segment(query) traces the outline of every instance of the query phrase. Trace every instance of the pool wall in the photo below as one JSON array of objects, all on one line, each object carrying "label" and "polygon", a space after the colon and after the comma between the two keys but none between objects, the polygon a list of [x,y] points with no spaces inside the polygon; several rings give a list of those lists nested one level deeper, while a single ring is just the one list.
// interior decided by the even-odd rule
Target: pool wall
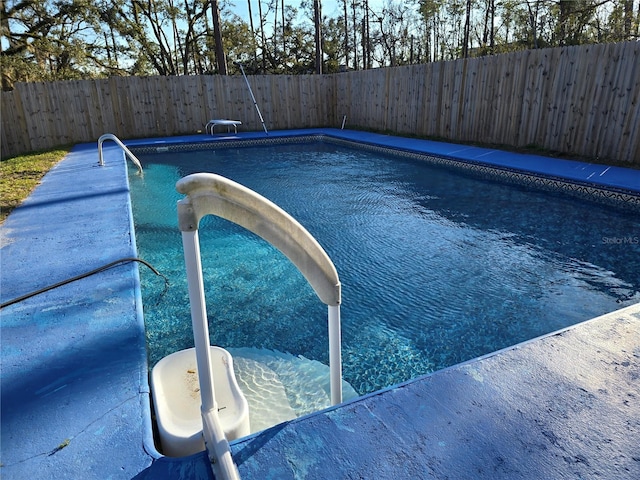
[{"label": "pool wall", "polygon": [[[2,309],[1,434],[1,476],[14,479],[53,478],[209,478],[205,455],[173,460],[161,457],[153,445],[143,318],[138,273],[138,264],[126,263]],[[26,293],[91,270],[115,260],[136,255],[125,159],[119,147],[105,146],[105,167],[99,167],[96,144],[75,146],[63,161],[51,170],[24,204],[10,215],[2,227],[0,297],[3,303]],[[446,446],[452,443],[469,418],[461,416],[450,430],[436,407],[478,380],[473,371],[486,368],[485,378],[502,376],[519,357],[509,360],[512,350],[482,360],[470,370],[468,365],[436,374],[361,399],[342,407],[282,425],[234,444],[233,449],[244,478],[339,478],[345,472],[380,473],[379,478],[405,471],[402,463],[415,470],[431,458],[440,463],[461,461],[447,456],[416,456],[420,453],[391,431],[388,441],[376,442],[389,419],[378,425],[362,421],[367,416],[387,417],[398,406],[395,399],[404,398],[400,416],[409,418],[421,408],[431,409],[430,422],[416,429],[417,438],[432,438],[436,424]],[[634,197],[640,196],[640,171],[446,144],[334,129],[316,129],[270,133],[269,138],[326,135],[339,139],[475,162],[480,161],[513,169],[535,169],[536,174],[563,177]],[[171,144],[265,139],[265,134],[198,136],[125,142],[130,147],[165,148]],[[614,422],[609,436],[628,458],[619,461],[623,467],[640,469],[627,443],[640,443],[638,421],[627,422],[626,432],[619,432],[620,424]],[[639,338],[640,308],[635,305],[603,327],[627,338]],[[627,340],[610,354],[625,364],[625,371],[640,373],[640,355]],[[637,401],[619,413],[623,418],[640,418]],[[340,436],[340,431],[351,432],[336,449],[324,441]],[[385,464],[385,452],[394,445],[401,450],[391,464]],[[554,336],[548,336],[545,347],[537,347],[539,359],[548,357],[545,348],[553,348]],[[556,448],[549,459],[539,450],[537,458],[552,465],[562,449]],[[628,380],[623,391],[640,398],[637,385]],[[531,393],[548,396],[541,388],[531,381]],[[295,452],[296,444],[310,452],[306,458]],[[533,364],[518,370],[536,375]],[[433,384],[447,383],[447,396]],[[586,436],[588,422],[576,426]],[[419,393],[425,381],[430,385],[428,393]],[[486,359],[501,358],[488,365]],[[530,420],[522,434],[535,422]],[[562,432],[551,430],[559,439]],[[475,423],[480,432],[484,424]]]}]

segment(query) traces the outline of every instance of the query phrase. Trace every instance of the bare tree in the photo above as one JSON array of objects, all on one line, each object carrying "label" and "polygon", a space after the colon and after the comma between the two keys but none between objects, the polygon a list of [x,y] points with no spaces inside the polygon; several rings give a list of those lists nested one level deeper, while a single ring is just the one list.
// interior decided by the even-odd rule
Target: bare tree
[{"label": "bare tree", "polygon": [[354,70],[359,70],[359,65],[357,47],[358,42],[357,41],[357,30],[356,26],[358,23],[356,17],[356,9],[359,3],[355,0],[352,0],[352,18],[353,42]]},{"label": "bare tree", "polygon": [[495,41],[495,0],[486,0],[486,5],[485,10],[483,32],[481,43],[481,47],[488,53],[493,53]]},{"label": "bare tree", "polygon": [[369,19],[370,17],[369,0],[364,0],[363,11],[364,9],[363,16],[363,63],[364,69],[371,69],[371,36]]},{"label": "bare tree", "polygon": [[261,40],[262,62],[262,71],[265,72],[266,70],[266,65],[267,49],[265,33],[265,24],[266,20],[263,16],[262,9],[262,4],[261,0],[258,0],[258,5],[260,22]]},{"label": "bare tree", "polygon": [[315,43],[315,74],[322,74],[323,53],[322,48],[322,17],[321,0],[314,0],[313,4],[314,10],[314,27],[315,35],[314,39]]},{"label": "bare tree", "polygon": [[287,43],[286,41],[287,37],[286,32],[285,11],[285,4],[284,0],[282,0],[281,3],[281,13],[282,33],[283,51],[283,55],[286,55],[287,47]]},{"label": "bare tree", "polygon": [[345,67],[348,68],[349,62],[349,38],[348,23],[348,19],[347,0],[343,0],[344,18],[344,40],[345,62]]},{"label": "bare tree", "polygon": [[466,3],[465,19],[463,40],[462,53],[462,58],[467,58],[469,51],[470,30],[471,16],[471,0],[467,0]]},{"label": "bare tree", "polygon": [[395,2],[389,1],[379,13],[370,12],[377,28],[374,33],[377,44],[371,49],[377,63],[382,66],[386,65],[395,66],[410,64],[415,60],[415,37],[414,33],[419,31],[420,18],[410,3],[399,1]]},{"label": "bare tree", "polygon": [[219,74],[224,75],[228,74],[225,52],[224,51],[223,41],[221,28],[220,13],[218,2],[218,0],[210,0],[212,18],[214,38],[216,57],[216,62]]},{"label": "bare tree", "polygon": [[254,61],[257,66],[258,61],[257,58],[257,49],[255,43],[255,33],[251,4],[251,0],[248,0],[248,11],[250,26],[251,35],[253,44],[252,44],[254,56]]}]

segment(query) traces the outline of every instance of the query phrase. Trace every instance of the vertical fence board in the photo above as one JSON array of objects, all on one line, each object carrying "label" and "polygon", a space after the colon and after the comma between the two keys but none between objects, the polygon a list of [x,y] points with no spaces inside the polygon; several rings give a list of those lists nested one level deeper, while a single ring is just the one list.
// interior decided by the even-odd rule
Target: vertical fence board
[{"label": "vertical fence board", "polygon": [[537,122],[536,129],[536,134],[532,138],[531,144],[541,146],[549,143],[549,137],[556,129],[556,116],[557,108],[555,94],[554,94],[556,75],[556,66],[559,62],[561,49],[552,49],[545,52],[544,58],[541,61],[540,81],[542,84],[541,88],[540,109],[539,117],[532,120]]},{"label": "vertical fence board", "polygon": [[606,158],[613,156],[620,148],[624,149],[626,142],[627,133],[625,127],[628,122],[627,117],[632,109],[631,94],[633,87],[638,87],[638,75],[639,73],[637,63],[638,55],[633,55],[631,49],[623,48],[619,50],[617,73],[613,76],[610,91],[611,100],[609,103],[609,118],[604,127],[603,142],[600,155]]},{"label": "vertical fence board", "polygon": [[524,87],[522,93],[522,109],[519,121],[520,140],[522,144],[529,145],[533,143],[537,129],[538,124],[537,120],[540,118],[541,87],[542,67],[543,60],[537,52],[532,52],[527,63],[522,67],[526,68],[523,83]]},{"label": "vertical fence board", "polygon": [[425,135],[425,128],[426,110],[428,107],[428,94],[427,79],[425,73],[425,65],[415,65],[411,73],[412,76],[416,84],[416,89],[415,100],[416,104],[414,109],[414,113],[411,126],[413,134],[422,136]]},{"label": "vertical fence board", "polygon": [[[40,108],[40,92],[42,84],[35,82],[33,83],[28,83],[17,86],[22,104],[26,111],[25,120],[25,133],[29,139],[29,145],[31,149],[38,150],[45,147],[41,139],[45,128],[43,121],[45,113]],[[3,122],[7,119],[3,114]]]},{"label": "vertical fence board", "polygon": [[402,133],[412,134],[416,131],[417,121],[417,114],[421,100],[422,91],[421,84],[421,77],[418,72],[420,70],[415,66],[409,66],[403,73],[403,84],[406,85],[406,92],[404,98],[403,127]]},{"label": "vertical fence board", "polygon": [[595,45],[589,48],[579,50],[579,59],[576,64],[578,81],[575,90],[571,107],[571,115],[575,126],[574,137],[574,148],[580,149],[584,148],[585,140],[585,133],[588,119],[588,115],[585,106],[589,104],[588,99],[593,97],[593,91],[592,89],[594,84],[593,77],[597,68],[598,56],[598,47]]},{"label": "vertical fence board", "polygon": [[472,140],[479,137],[480,124],[479,120],[479,116],[484,107],[479,82],[479,75],[481,64],[480,59],[467,59],[463,73],[462,98],[460,106],[460,132],[457,136],[463,140]]},{"label": "vertical fence board", "polygon": [[595,136],[594,153],[597,157],[603,153],[603,145],[606,145],[607,141],[608,124],[611,118],[611,114],[610,107],[615,94],[616,82],[616,76],[621,65],[620,58],[621,56],[619,50],[612,45],[607,45],[607,61],[603,72],[602,83],[600,86],[600,99],[594,121],[594,132]]},{"label": "vertical fence board", "polygon": [[640,124],[640,115],[636,114],[640,103],[640,48],[633,49],[628,45],[628,50],[626,64],[629,71],[629,82],[627,86],[628,95],[623,105],[626,113],[622,128],[622,140],[619,145],[619,149],[615,156],[632,159],[634,156],[637,160],[640,156]]},{"label": "vertical fence board", "polygon": [[483,57],[477,60],[481,61],[481,66],[478,80],[480,89],[480,95],[482,102],[482,108],[478,108],[477,114],[476,118],[478,122],[477,128],[479,141],[494,144],[498,143],[498,139],[495,131],[495,126],[497,118],[496,105],[498,99],[497,94],[499,83],[499,77],[496,70],[496,57]]},{"label": "vertical fence board", "polygon": [[429,126],[427,135],[437,137],[441,136],[440,132],[442,115],[442,106],[444,94],[442,90],[443,76],[443,68],[444,62],[437,62],[429,65],[430,77],[430,81],[429,85],[430,89],[430,108],[428,111],[428,124]]},{"label": "vertical fence board", "polygon": [[[19,87],[12,91],[6,92],[2,92],[1,99],[1,109],[2,121],[0,152],[3,158],[9,156],[33,150],[31,146],[29,135],[26,134],[27,130],[27,125],[25,117],[25,109],[22,103]],[[10,121],[5,121],[5,119],[10,119]]]},{"label": "vertical fence board", "polygon": [[544,77],[544,81],[549,95],[544,106],[543,113],[539,118],[538,126],[541,127],[541,121],[544,125],[545,114],[547,119],[547,127],[539,129],[534,141],[524,145],[534,144],[537,147],[543,147],[557,150],[562,141],[561,135],[562,131],[561,127],[565,113],[565,101],[567,94],[567,88],[568,62],[569,56],[567,48],[560,48],[551,51],[546,59],[547,73]]},{"label": "vertical fence board", "polygon": [[495,92],[492,101],[493,106],[492,111],[492,117],[493,123],[490,127],[494,143],[499,144],[507,144],[504,137],[505,127],[507,121],[504,108],[510,103],[506,93],[506,86],[508,82],[508,69],[509,62],[498,62],[492,76],[491,81],[495,82]]},{"label": "vertical fence board", "polygon": [[559,124],[559,129],[561,133],[558,137],[559,143],[552,148],[558,151],[571,151],[574,146],[572,140],[574,128],[573,119],[571,112],[571,104],[576,87],[577,78],[576,49],[570,47],[566,49],[566,58],[564,64],[564,69],[561,87],[557,93],[558,97],[559,109],[561,113],[561,121]]},{"label": "vertical fence board", "polygon": [[525,55],[515,57],[515,61],[514,68],[512,72],[513,77],[511,87],[512,99],[509,117],[511,121],[509,127],[510,139],[512,138],[513,144],[518,147],[528,145],[523,141],[522,128],[522,113],[524,109],[524,86],[526,82],[526,76],[528,63],[532,52],[528,50]]}]

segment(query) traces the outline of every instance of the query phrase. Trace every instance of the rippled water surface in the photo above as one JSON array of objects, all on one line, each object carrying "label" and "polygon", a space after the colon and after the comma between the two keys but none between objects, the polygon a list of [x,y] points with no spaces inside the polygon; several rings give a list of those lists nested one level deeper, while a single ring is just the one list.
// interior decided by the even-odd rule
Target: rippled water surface
[{"label": "rippled water surface", "polygon": [[[632,214],[571,198],[480,179],[425,163],[320,143],[312,144],[141,155],[145,176],[130,175],[138,254],[170,278],[171,285],[166,292],[162,281],[142,268],[143,296],[151,365],[168,353],[193,345],[181,240],[177,225],[175,182],[186,174],[203,171],[218,173],[259,192],[289,212],[315,236],[334,262],[344,287],[342,312],[344,376],[362,394],[482,355],[640,301],[640,221]],[[284,256],[257,237],[219,218],[205,217],[200,232],[212,342],[227,347],[268,348],[328,363],[326,309],[292,264]]]}]

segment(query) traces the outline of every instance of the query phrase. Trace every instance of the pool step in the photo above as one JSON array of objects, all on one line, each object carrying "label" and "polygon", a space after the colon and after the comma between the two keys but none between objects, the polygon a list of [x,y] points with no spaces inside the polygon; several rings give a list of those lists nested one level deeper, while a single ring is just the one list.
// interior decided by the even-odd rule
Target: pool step
[{"label": "pool step", "polygon": [[[200,390],[201,384],[198,372],[196,349],[191,348],[175,352],[161,359],[151,371],[151,385],[159,435],[164,455],[178,457],[192,454],[203,450],[205,446],[202,435],[204,418]],[[215,401],[219,410],[215,419],[218,424],[221,434],[230,440],[246,436],[250,433],[250,420],[248,403],[241,390],[234,375],[233,360],[229,352],[217,346],[209,346],[212,382],[215,386]]]},{"label": "pool step", "polygon": [[249,416],[251,433],[263,430],[277,424],[294,419],[297,415],[289,403],[285,389],[277,374],[265,364],[255,360],[234,355],[234,367],[239,385],[249,405]]},{"label": "pool step", "polygon": [[[223,365],[232,364],[237,383],[248,404],[249,426],[240,436],[261,431],[270,427],[331,406],[330,393],[330,376],[329,367],[317,361],[274,350],[247,348],[225,349],[234,361],[226,360]],[[202,427],[200,411],[201,400],[194,348],[172,354],[159,362],[152,372],[152,380],[156,412],[164,404],[161,400],[166,397],[179,397],[177,403],[181,406],[171,414],[166,413],[159,416],[170,421],[169,427],[160,425],[163,452],[170,456],[184,456],[202,450],[204,446],[201,436]],[[223,401],[224,391],[219,389],[225,384],[216,379],[216,397],[219,403],[221,421],[232,413],[229,401]],[[357,393],[347,382],[343,382],[343,396],[345,400],[357,397]],[[176,442],[173,422],[180,420],[180,441]],[[184,358],[184,361],[173,361],[164,366],[168,358]],[[215,375],[222,374],[225,368],[213,368]],[[167,375],[175,379],[171,381],[159,381]],[[223,350],[218,347],[212,347],[212,357],[217,358],[213,351]],[[169,375],[168,367],[176,371]],[[229,439],[236,439],[239,435],[232,435]],[[161,388],[169,385],[173,388]],[[175,404],[175,399],[169,403]]]},{"label": "pool step", "polygon": [[[247,348],[228,348],[229,352],[233,355],[235,372],[238,383],[246,398],[249,405],[251,432],[261,431],[272,426],[331,406],[330,393],[330,380],[329,367],[317,361],[274,350]],[[343,397],[345,401],[357,397],[357,393],[347,382],[343,380]]]}]

